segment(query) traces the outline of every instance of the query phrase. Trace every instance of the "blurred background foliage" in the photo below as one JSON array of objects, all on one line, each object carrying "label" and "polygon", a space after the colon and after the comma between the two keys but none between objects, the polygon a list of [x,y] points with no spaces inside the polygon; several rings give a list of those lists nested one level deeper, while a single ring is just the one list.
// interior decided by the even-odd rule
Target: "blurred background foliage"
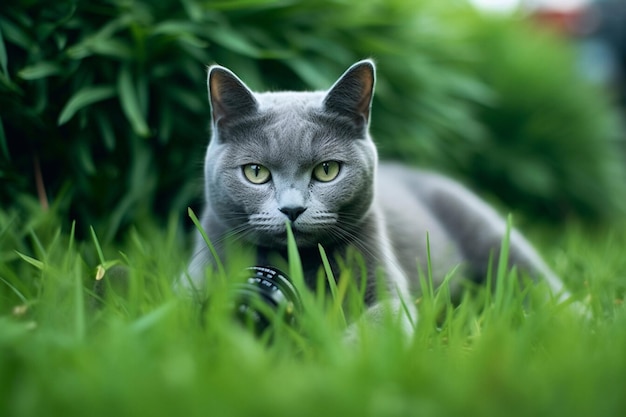
[{"label": "blurred background foliage", "polygon": [[478,14],[461,0],[362,0],[357,4],[341,0],[292,1],[286,0],[113,0],[71,1],[5,0],[0,7],[0,197],[1,209],[18,209],[37,196],[43,205],[47,199],[70,221],[76,218],[79,237],[93,225],[104,241],[117,238],[129,225],[166,218],[172,212],[185,216],[187,206],[198,207],[201,201],[201,165],[208,138],[209,107],[206,97],[206,66],[214,62],[231,68],[254,89],[325,89],[354,61],[371,56],[377,61],[379,74],[371,129],[383,156],[441,170],[463,180],[477,190],[497,196],[506,208],[553,222],[575,217],[591,220],[608,220],[625,209],[624,138],[616,109],[600,86],[589,85],[576,70],[574,52],[565,42],[517,17],[488,17]]}]

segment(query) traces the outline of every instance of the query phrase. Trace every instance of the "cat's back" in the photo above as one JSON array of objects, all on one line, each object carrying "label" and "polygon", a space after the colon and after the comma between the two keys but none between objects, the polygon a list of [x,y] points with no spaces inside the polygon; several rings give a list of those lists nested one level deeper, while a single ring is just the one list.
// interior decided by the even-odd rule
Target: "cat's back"
[{"label": "cat's back", "polygon": [[475,194],[459,182],[447,176],[431,171],[410,167],[396,163],[380,163],[378,173],[377,187],[381,201],[386,205],[415,205],[437,217],[441,223],[453,225],[457,217],[464,217],[471,212],[482,216],[499,218],[498,214]]},{"label": "cat's back", "polygon": [[454,200],[459,199],[469,192],[466,188],[452,179],[436,172],[410,167],[397,163],[386,162],[379,164],[377,175],[377,200],[387,209],[391,211],[409,211],[421,217],[440,217],[442,209]]},{"label": "cat's back", "polygon": [[[506,229],[506,223],[492,207],[467,188],[455,180],[437,173],[387,163],[379,165],[376,203],[382,210],[386,224],[389,238],[396,251],[398,259],[410,276],[415,260],[415,253],[418,253],[418,261],[424,272],[426,248],[424,237],[428,234],[432,259],[434,280],[439,282],[445,273],[460,263],[468,268],[468,276],[481,278],[485,276],[490,254],[499,248]],[[532,265],[539,263],[533,255],[529,245],[516,233],[511,237],[519,252],[513,262]]]},{"label": "cat's back", "polygon": [[[434,281],[441,281],[450,269],[462,262],[463,258],[452,231],[437,209],[437,199],[442,198],[439,194],[452,191],[457,183],[436,173],[407,167],[399,164],[381,163],[378,168],[376,190],[376,205],[382,212],[390,241],[399,262],[410,277],[417,277],[416,264],[426,273],[428,261],[427,254],[430,246],[431,261]],[[416,290],[417,282],[411,282],[412,288]]]}]

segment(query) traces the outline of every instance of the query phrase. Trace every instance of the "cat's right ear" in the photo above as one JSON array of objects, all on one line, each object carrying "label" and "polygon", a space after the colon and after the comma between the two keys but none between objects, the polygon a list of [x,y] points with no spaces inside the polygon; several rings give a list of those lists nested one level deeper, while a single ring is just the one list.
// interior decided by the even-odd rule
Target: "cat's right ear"
[{"label": "cat's right ear", "polygon": [[212,113],[212,119],[214,124],[226,120],[250,114],[256,112],[258,108],[258,104],[251,90],[233,73],[229,70],[220,66],[214,65],[209,68],[207,82]]}]

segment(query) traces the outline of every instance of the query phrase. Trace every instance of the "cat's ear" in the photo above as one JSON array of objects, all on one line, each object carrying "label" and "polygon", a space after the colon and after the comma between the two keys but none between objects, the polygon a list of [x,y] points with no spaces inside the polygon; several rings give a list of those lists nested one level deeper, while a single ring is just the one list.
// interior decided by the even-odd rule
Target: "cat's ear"
[{"label": "cat's ear", "polygon": [[207,82],[209,93],[209,98],[211,105],[213,122],[216,124],[220,121],[251,114],[257,111],[258,104],[251,90],[233,73],[229,70],[220,66],[214,65],[209,68]]},{"label": "cat's ear", "polygon": [[367,124],[370,114],[371,103],[373,95],[375,79],[375,66],[372,60],[363,60],[352,65],[339,79],[330,89],[324,100],[324,105],[327,110],[352,117]]}]

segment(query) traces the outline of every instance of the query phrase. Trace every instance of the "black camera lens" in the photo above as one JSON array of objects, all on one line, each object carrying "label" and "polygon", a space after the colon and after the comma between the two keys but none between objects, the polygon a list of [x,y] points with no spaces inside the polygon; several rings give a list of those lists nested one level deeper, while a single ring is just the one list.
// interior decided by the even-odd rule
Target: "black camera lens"
[{"label": "black camera lens", "polygon": [[249,326],[258,334],[262,334],[278,319],[290,325],[295,325],[297,313],[302,309],[299,294],[287,276],[279,270],[273,267],[256,266],[245,269],[247,279],[235,287],[235,315],[245,325]]}]

